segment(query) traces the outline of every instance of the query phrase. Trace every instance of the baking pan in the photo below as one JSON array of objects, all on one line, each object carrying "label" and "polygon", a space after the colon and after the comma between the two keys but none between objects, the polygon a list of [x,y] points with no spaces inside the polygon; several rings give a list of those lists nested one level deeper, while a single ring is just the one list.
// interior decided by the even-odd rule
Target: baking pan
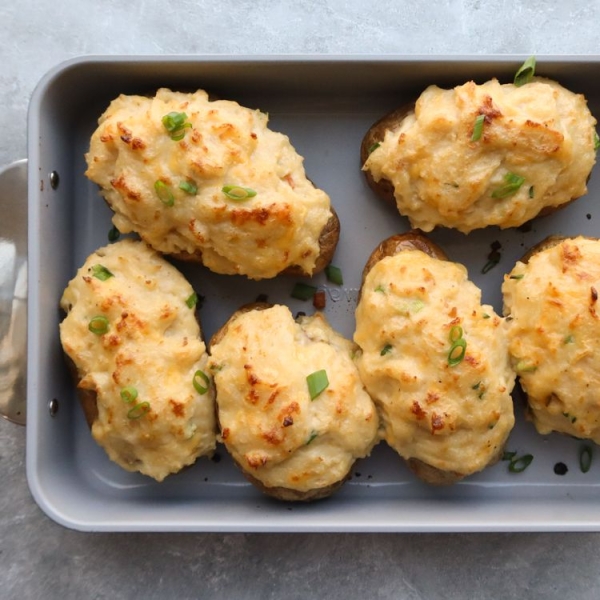
[{"label": "baking pan", "polygon": [[[351,338],[354,327],[354,311],[362,268],[370,251],[385,237],[408,229],[408,222],[373,196],[360,172],[359,149],[361,138],[372,122],[391,109],[413,100],[427,85],[453,86],[471,79],[481,82],[494,76],[508,83],[526,56],[431,57],[140,57],[84,57],[60,65],[45,76],[33,93],[29,114],[29,275],[27,472],[30,489],[40,507],[54,520],[73,529],[101,531],[471,531],[600,530],[600,460],[593,463],[589,473],[581,473],[578,462],[579,441],[562,435],[539,436],[522,415],[522,398],[515,394],[517,422],[506,449],[535,456],[524,473],[509,473],[504,461],[451,487],[432,487],[418,481],[391,450],[380,444],[369,458],[355,465],[351,480],[333,498],[307,505],[281,503],[263,496],[242,477],[221,447],[213,460],[205,459],[159,484],[141,475],[128,473],[111,463],[91,438],[62,358],[58,330],[58,302],[64,287],[90,252],[107,243],[111,214],[94,186],[84,178],[84,153],[98,117],[112,98],[121,93],[149,93],[161,86],[186,91],[199,88],[269,113],[271,128],[286,133],[304,158],[308,177],[329,193],[341,219],[342,235],[333,263],[343,268],[344,287],[329,284],[322,275],[313,281],[327,293],[326,313],[333,326]],[[500,284],[503,276],[523,252],[549,234],[600,235],[599,182],[596,170],[590,179],[588,195],[555,214],[534,221],[529,231],[491,228],[466,235],[442,229],[430,235],[453,259],[465,263],[473,281],[483,289],[483,299],[501,312]],[[312,306],[289,297],[295,280],[288,278],[259,282],[213,274],[196,265],[179,265],[205,300],[200,315],[208,338],[238,306],[263,294],[296,310],[312,311]],[[554,78],[570,89],[586,95],[593,114],[600,115],[600,60],[597,56],[551,57],[538,57],[537,74]],[[496,267],[482,274],[492,242],[501,243],[501,261]],[[569,470],[561,477],[553,471],[561,461]]]}]

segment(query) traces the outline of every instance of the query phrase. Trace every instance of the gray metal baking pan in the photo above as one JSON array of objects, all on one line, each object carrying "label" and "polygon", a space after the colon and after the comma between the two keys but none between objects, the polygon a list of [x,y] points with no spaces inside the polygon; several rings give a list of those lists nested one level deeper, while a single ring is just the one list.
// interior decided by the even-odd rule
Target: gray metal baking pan
[{"label": "gray metal baking pan", "polygon": [[[368,57],[315,57],[142,56],[138,57],[86,57],[63,63],[44,76],[32,96],[29,114],[29,271],[27,472],[30,489],[39,506],[55,521],[73,529],[100,531],[383,531],[499,531],[600,530],[600,459],[584,475],[578,466],[579,441],[559,435],[541,436],[522,418],[522,399],[515,395],[518,423],[509,440],[508,450],[534,455],[533,463],[522,474],[509,473],[504,461],[451,487],[431,487],[416,480],[392,451],[380,444],[369,458],[356,465],[350,481],[333,498],[307,505],[281,503],[267,498],[245,481],[221,447],[213,461],[206,459],[159,484],[141,475],[127,473],[111,463],[89,434],[62,357],[58,332],[58,302],[64,287],[88,254],[107,242],[111,215],[95,188],[84,176],[84,153],[98,117],[112,98],[122,93],[147,93],[164,86],[180,90],[203,89],[269,113],[271,127],[287,134],[304,158],[308,177],[329,193],[343,223],[341,239],[334,261],[343,271],[344,287],[333,286],[320,276],[314,282],[327,292],[326,314],[334,326],[349,337],[353,333],[355,304],[363,263],[374,246],[386,236],[409,229],[407,221],[374,197],[360,172],[359,145],[366,128],[387,111],[412,100],[428,85],[453,86],[471,79],[481,82],[492,77],[509,82],[526,56]],[[528,231],[488,229],[467,235],[441,229],[431,236],[455,260],[465,263],[474,282],[482,288],[484,299],[501,311],[500,282],[517,258],[548,234],[600,235],[600,181],[596,170],[589,181],[589,194],[558,213],[534,221]],[[291,299],[292,278],[253,283],[238,277],[217,276],[198,266],[182,265],[182,269],[205,300],[201,314],[206,336],[210,336],[238,306],[266,293],[271,301],[287,303],[294,310],[310,311],[313,306]],[[538,56],[537,72],[587,96],[592,113],[600,115],[600,56]],[[487,273],[481,273],[494,240],[501,244],[501,262]],[[560,477],[553,470],[560,461],[569,471]]]}]

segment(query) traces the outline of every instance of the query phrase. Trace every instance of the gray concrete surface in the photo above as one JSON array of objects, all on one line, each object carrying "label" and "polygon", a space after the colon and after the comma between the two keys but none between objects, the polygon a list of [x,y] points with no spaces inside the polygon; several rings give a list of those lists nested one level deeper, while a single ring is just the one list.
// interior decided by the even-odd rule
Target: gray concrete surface
[{"label": "gray concrete surface", "polygon": [[[0,599],[74,598],[227,598],[348,599],[352,598],[461,599],[594,599],[600,597],[599,569],[600,533],[403,535],[179,534],[83,534],[65,529],[48,520],[31,499],[25,477],[25,429],[0,420]],[[279,0],[174,1],[168,4],[149,1],[33,0],[5,2],[0,3],[0,165],[26,156],[26,115],[29,96],[44,72],[61,61],[81,54],[157,54],[218,53],[255,54],[302,53],[486,54],[491,53],[552,54],[592,54],[598,52],[600,1],[563,1],[445,0],[434,3],[405,0]]]}]

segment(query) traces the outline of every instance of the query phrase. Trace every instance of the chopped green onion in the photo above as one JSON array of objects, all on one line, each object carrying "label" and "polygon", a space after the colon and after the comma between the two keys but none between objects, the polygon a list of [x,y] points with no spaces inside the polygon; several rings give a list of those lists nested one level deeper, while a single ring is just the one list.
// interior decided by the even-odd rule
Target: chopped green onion
[{"label": "chopped green onion", "polygon": [[114,226],[109,230],[108,235],[108,241],[111,243],[115,242],[119,239],[120,235],[120,231]]},{"label": "chopped green onion", "polygon": [[170,136],[173,141],[179,141],[183,139],[185,135],[185,128],[192,128],[192,124],[186,121],[188,116],[183,112],[171,112],[162,117],[162,122],[165,128],[169,133]]},{"label": "chopped green onion", "polygon": [[196,292],[194,292],[186,299],[185,303],[190,309],[195,307],[198,301],[198,296]]},{"label": "chopped green onion", "polygon": [[379,148],[381,144],[378,142],[370,146],[368,150],[369,155],[378,148]]},{"label": "chopped green onion", "polygon": [[196,195],[198,190],[197,186],[192,182],[187,181],[184,181],[180,182],[178,187],[183,191],[189,195]]},{"label": "chopped green onion", "polygon": [[504,177],[505,185],[495,190],[491,193],[492,198],[498,199],[502,199],[515,194],[523,184],[525,182],[525,178],[510,172],[507,172]]},{"label": "chopped green onion", "polygon": [[131,386],[127,386],[121,390],[120,395],[121,399],[126,403],[131,403],[136,400],[138,396],[138,392],[136,388]]},{"label": "chopped green onion", "polygon": [[316,431],[312,431],[306,443],[306,445],[309,445],[317,436],[318,438],[318,434]]},{"label": "chopped green onion", "polygon": [[161,180],[157,180],[154,185],[155,192],[162,203],[167,206],[173,206],[175,201],[174,196],[172,192],[168,186]]},{"label": "chopped green onion", "polygon": [[115,275],[103,265],[97,264],[91,267],[92,272],[94,277],[102,281],[105,281]]},{"label": "chopped green onion", "polygon": [[475,120],[473,131],[471,138],[471,141],[479,141],[482,135],[485,119],[485,115],[480,113]]},{"label": "chopped green onion", "polygon": [[516,73],[514,79],[514,85],[518,87],[530,82],[533,77],[535,73],[536,60],[533,55],[526,60]]},{"label": "chopped green onion", "polygon": [[391,352],[392,348],[392,345],[390,344],[385,344],[380,353],[381,356],[383,356]]},{"label": "chopped green onion", "polygon": [[248,199],[253,197],[257,195],[256,191],[250,188],[246,188],[239,186],[231,185],[227,185],[222,188],[222,192],[229,198],[236,201],[240,201]]},{"label": "chopped green onion", "polygon": [[574,336],[572,335],[568,335],[568,336],[564,338],[563,343],[565,344],[569,344],[574,343]]},{"label": "chopped green onion", "polygon": [[511,458],[509,463],[508,470],[513,473],[522,473],[531,463],[534,457],[530,454],[527,454],[520,457],[514,458],[516,457]]},{"label": "chopped green onion", "polygon": [[[197,392],[201,395],[207,394],[209,383],[209,379],[207,375],[201,370],[197,370],[194,374],[193,379],[193,385]],[[206,388],[200,381],[200,378],[206,384]]]},{"label": "chopped green onion", "polygon": [[127,416],[130,419],[137,419],[147,414],[150,410],[150,403],[146,401],[137,404],[128,411]]},{"label": "chopped green onion", "polygon": [[342,272],[340,268],[332,265],[328,265],[325,269],[325,273],[328,280],[338,285],[343,285],[343,279]]},{"label": "chopped green onion", "polygon": [[326,371],[324,369],[312,373],[306,377],[307,384],[310,397],[311,401],[315,399],[329,386],[329,382]]},{"label": "chopped green onion", "polygon": [[449,335],[449,339],[451,343],[453,343],[463,337],[463,330],[461,326],[454,325],[451,329]]},{"label": "chopped green onion", "polygon": [[600,137],[599,137],[597,132],[595,130],[594,133],[594,149],[596,152],[599,148],[600,150]]},{"label": "chopped green onion", "polygon": [[377,292],[386,294],[384,293],[386,293],[384,288],[381,284],[377,286],[374,291]]},{"label": "chopped green onion", "polygon": [[529,191],[528,193],[530,199],[534,198],[534,187],[533,185],[529,187]]},{"label": "chopped green onion", "polygon": [[89,323],[88,326],[89,331],[97,335],[102,335],[106,333],[109,329],[109,321],[105,316],[99,315],[92,318]]},{"label": "chopped green onion", "polygon": [[489,319],[492,317],[487,313],[483,313],[482,318],[485,319]]},{"label": "chopped green onion", "polygon": [[591,445],[586,444],[581,446],[579,453],[579,462],[580,468],[583,473],[587,473],[590,469],[593,457],[593,449]]},{"label": "chopped green onion", "polygon": [[524,275],[525,274],[517,274],[513,275],[510,275],[509,278],[514,280],[518,280],[523,279]]},{"label": "chopped green onion", "polygon": [[533,372],[537,370],[537,366],[528,362],[527,360],[522,360],[517,363],[516,368],[517,372]]},{"label": "chopped green onion", "polygon": [[465,338],[460,338],[453,343],[449,352],[447,360],[449,366],[453,367],[461,363],[465,356],[467,344]]},{"label": "chopped green onion", "polygon": [[303,300],[307,300],[313,297],[317,290],[317,288],[313,286],[301,282],[297,282],[291,292],[291,297],[296,299]]}]

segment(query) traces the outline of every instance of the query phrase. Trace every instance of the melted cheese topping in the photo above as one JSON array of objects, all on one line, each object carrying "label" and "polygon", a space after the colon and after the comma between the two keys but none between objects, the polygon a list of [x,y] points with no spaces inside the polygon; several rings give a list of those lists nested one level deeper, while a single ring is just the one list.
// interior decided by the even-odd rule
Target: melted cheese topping
[{"label": "melted cheese topping", "polygon": [[[514,424],[511,394],[515,377],[510,368],[504,322],[491,308],[480,304],[480,290],[468,280],[466,270],[462,265],[435,259],[418,250],[407,250],[377,262],[366,276],[356,314],[355,340],[362,350],[357,359],[360,375],[380,411],[385,428],[385,439],[404,459],[415,458],[441,470],[467,475],[483,469],[501,450]],[[449,366],[452,336],[466,341],[464,359],[454,366]]]},{"label": "melted cheese topping", "polygon": [[[586,193],[586,180],[595,162],[594,137],[596,120],[592,116],[582,95],[572,93],[553,81],[537,78],[533,82],[519,87],[492,80],[480,85],[470,82],[449,91],[433,86],[426,89],[416,103],[415,110],[406,117],[399,128],[386,132],[382,145],[371,153],[363,168],[370,171],[376,181],[387,179],[393,183],[398,208],[401,214],[408,216],[413,227],[429,231],[439,224],[466,232],[493,224],[504,228],[518,226],[536,216],[543,208],[559,206]],[[520,175],[525,180],[515,193],[506,192],[508,174]],[[471,140],[478,115],[485,115],[480,140]]]},{"label": "melted cheese topping", "polygon": [[[356,459],[367,456],[378,439],[378,417],[374,406],[363,386],[351,357],[355,345],[333,331],[320,313],[295,322],[288,308],[279,305],[265,310],[254,310],[240,315],[229,325],[222,339],[211,348],[210,368],[214,375],[223,442],[238,464],[267,487],[283,487],[300,491],[307,491],[326,487],[345,478]],[[322,369],[326,370],[329,386],[311,402],[306,376]]]},{"label": "melted cheese topping", "polygon": [[[137,232],[152,247],[163,253],[198,255],[206,266],[217,273],[246,275],[252,279],[271,278],[290,266],[298,265],[308,274],[312,273],[319,253],[319,237],[331,214],[329,197],[306,178],[302,158],[296,152],[285,135],[268,130],[266,115],[230,101],[210,101],[204,91],[186,95],[161,88],[153,98],[122,95],[113,101],[99,120],[99,125],[91,139],[86,176],[101,186],[101,192],[115,213],[113,222],[121,232]],[[191,127],[184,129],[185,137],[179,141],[172,140],[161,119],[170,112],[184,112]],[[228,198],[221,189],[228,184],[254,190],[257,196],[240,201]],[[173,198],[173,206],[165,205],[155,190],[156,181],[161,181],[168,204],[170,192]],[[196,186],[198,192],[190,194],[178,187],[186,182]]]},{"label": "melted cheese topping", "polygon": [[597,298],[600,288],[600,241],[577,237],[534,254],[526,264],[518,262],[510,274],[505,277],[503,288],[505,313],[511,317],[509,329],[510,351],[513,363],[528,398],[530,414],[538,432],[545,434],[556,431],[582,438],[589,438],[600,444],[600,409],[597,392],[600,387],[600,305]]},{"label": "melted cheese topping", "polygon": [[[212,388],[200,395],[192,385],[196,370],[206,371],[207,355],[194,309],[187,306],[186,301],[193,293],[192,288],[179,272],[142,242],[124,240],[98,250],[89,257],[65,290],[60,305],[68,314],[59,327],[63,350],[75,364],[80,377],[79,388],[96,392],[98,415],[92,426],[92,435],[112,460],[128,471],[138,471],[159,481],[195,461],[198,456],[212,453],[216,445],[216,423]],[[97,315],[107,319],[108,331],[101,335],[90,332],[89,323]],[[121,390],[131,386],[139,393],[133,402],[127,403],[121,398]],[[114,275],[103,281],[93,275],[99,264]],[[149,403],[149,412],[142,414],[145,405],[134,407],[145,402]]]}]

